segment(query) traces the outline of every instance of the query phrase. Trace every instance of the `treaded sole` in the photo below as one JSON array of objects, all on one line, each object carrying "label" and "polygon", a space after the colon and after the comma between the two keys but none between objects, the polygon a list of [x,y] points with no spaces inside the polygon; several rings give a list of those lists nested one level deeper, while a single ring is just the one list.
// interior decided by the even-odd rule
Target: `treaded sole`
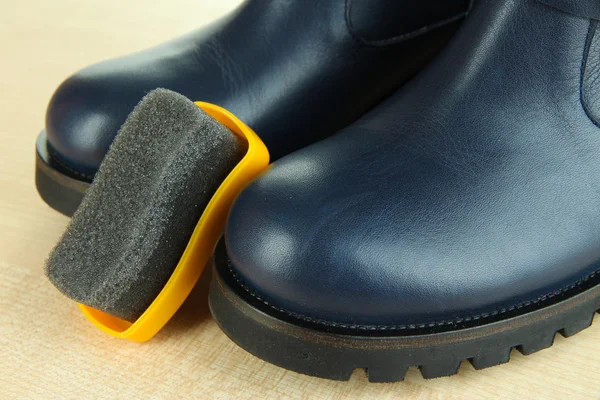
[{"label": "treaded sole", "polygon": [[79,180],[66,175],[53,168],[47,160],[49,159],[45,146],[45,135],[43,131],[38,140],[36,147],[36,157],[35,182],[37,190],[41,198],[51,207],[57,211],[67,216],[72,216],[75,211],[81,202],[90,184],[88,182]]},{"label": "treaded sole", "polygon": [[370,382],[389,382],[402,381],[409,367],[417,366],[425,379],[456,375],[463,360],[469,360],[475,369],[482,369],[508,362],[513,348],[527,355],[552,346],[556,333],[569,337],[590,326],[595,312],[600,312],[600,284],[572,297],[544,308],[511,318],[473,327],[452,331],[420,335],[380,337],[339,334],[321,331],[283,320],[248,302],[240,296],[241,290],[228,275],[228,271],[215,265],[210,288],[209,303],[212,314],[220,327],[235,343],[252,354],[268,362],[290,370],[312,376],[336,380],[348,380],[355,369],[364,369]]}]

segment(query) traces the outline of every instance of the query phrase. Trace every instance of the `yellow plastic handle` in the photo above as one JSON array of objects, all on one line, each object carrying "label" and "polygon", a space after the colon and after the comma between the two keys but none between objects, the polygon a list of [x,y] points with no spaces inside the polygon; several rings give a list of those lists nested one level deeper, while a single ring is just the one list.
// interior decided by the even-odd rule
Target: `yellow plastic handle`
[{"label": "yellow plastic handle", "polygon": [[113,336],[138,342],[148,341],[162,328],[181,306],[192,290],[209,260],[224,229],[228,212],[234,200],[244,187],[269,165],[269,153],[263,142],[253,131],[230,112],[218,106],[209,103],[197,102],[196,104],[213,118],[247,141],[248,147],[246,154],[219,187],[205,209],[175,270],[165,286],[145,312],[133,323],[126,321],[85,305],[78,303],[85,316],[95,325],[103,331]]}]

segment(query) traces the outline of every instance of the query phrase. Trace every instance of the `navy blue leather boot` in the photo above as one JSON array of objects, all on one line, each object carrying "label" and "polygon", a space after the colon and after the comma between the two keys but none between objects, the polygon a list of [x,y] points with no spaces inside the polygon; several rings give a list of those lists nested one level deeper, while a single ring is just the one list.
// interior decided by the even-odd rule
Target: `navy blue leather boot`
[{"label": "navy blue leather boot", "polygon": [[371,381],[402,380],[408,366],[419,366],[425,378],[456,374],[462,360],[470,360],[477,370],[508,361],[512,347],[527,355],[552,345],[556,332],[568,337],[589,326],[596,310],[600,309],[600,3],[596,0],[479,0],[449,45],[422,73],[373,110],[334,136],[282,158],[240,194],[230,214],[224,240],[218,248],[210,299],[213,314],[225,333],[246,350],[270,362],[301,373],[335,379],[348,379],[355,368],[365,368]]},{"label": "navy blue leather boot", "polygon": [[259,134],[275,159],[334,133],[354,120],[418,71],[447,43],[468,9],[469,0],[325,0],[272,2],[263,0],[248,0],[226,17],[204,28],[152,49],[88,67],[67,79],[56,91],[48,107],[45,130],[38,138],[36,185],[43,199],[54,208],[69,215],[76,209],[119,128],[138,101],[150,90],[159,87],[175,90],[192,99],[215,103],[233,112]]}]

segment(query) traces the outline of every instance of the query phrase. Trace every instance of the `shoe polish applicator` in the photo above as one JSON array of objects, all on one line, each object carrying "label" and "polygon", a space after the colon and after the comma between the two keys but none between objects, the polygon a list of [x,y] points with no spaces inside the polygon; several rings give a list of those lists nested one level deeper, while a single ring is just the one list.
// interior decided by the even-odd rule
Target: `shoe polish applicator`
[{"label": "shoe polish applicator", "polygon": [[112,335],[137,341],[147,340],[156,334],[181,305],[195,284],[221,235],[229,208],[240,190],[269,164],[267,149],[254,132],[226,110],[208,103],[194,103],[183,96],[165,89],[156,89],[144,97],[122,126],[82,202],[60,240],[49,256],[45,266],[46,275],[59,290],[78,303],[85,315],[97,326]]}]

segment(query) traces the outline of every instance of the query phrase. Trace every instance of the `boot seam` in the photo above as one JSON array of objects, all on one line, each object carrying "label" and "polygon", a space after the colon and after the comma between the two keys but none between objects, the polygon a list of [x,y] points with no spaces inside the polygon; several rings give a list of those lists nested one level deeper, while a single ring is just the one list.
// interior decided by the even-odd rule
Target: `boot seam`
[{"label": "boot seam", "polygon": [[89,181],[93,181],[93,176],[77,171],[71,167],[67,165],[64,161],[60,159],[56,151],[49,146],[47,146],[48,153],[52,161],[55,162],[62,168],[74,175],[85,179]]},{"label": "boot seam", "polygon": [[358,34],[355,29],[351,21],[350,13],[352,0],[345,0],[345,9],[344,16],[347,29],[353,39],[360,44],[369,47],[383,47],[396,44],[401,43],[406,41],[428,33],[434,30],[461,20],[468,15],[472,8],[474,0],[470,0],[469,5],[466,11],[454,15],[437,22],[422,27],[415,30],[391,37],[386,39],[374,40],[369,40]]},{"label": "boot seam", "polygon": [[590,55],[592,44],[595,38],[598,33],[598,22],[594,20],[590,20],[590,26],[588,30],[584,52],[584,56],[581,64],[580,83],[580,101],[583,109],[585,113],[590,120],[596,127],[600,128],[600,121],[598,121],[592,113],[584,97],[584,82],[586,75],[587,69],[588,59]]},{"label": "boot seam", "polygon": [[463,323],[487,319],[508,313],[552,299],[574,289],[593,278],[600,275],[600,268],[581,279],[565,287],[547,294],[536,297],[534,300],[524,301],[509,307],[500,308],[490,312],[477,314],[472,316],[458,318],[434,322],[426,322],[410,324],[373,325],[365,324],[353,324],[329,321],[304,315],[284,309],[273,304],[266,300],[243,282],[241,278],[234,269],[231,261],[227,258],[227,266],[232,276],[241,288],[251,296],[263,304],[274,310],[296,319],[328,327],[358,330],[374,332],[377,331],[390,331],[413,330],[427,328],[437,328],[458,325]]}]

